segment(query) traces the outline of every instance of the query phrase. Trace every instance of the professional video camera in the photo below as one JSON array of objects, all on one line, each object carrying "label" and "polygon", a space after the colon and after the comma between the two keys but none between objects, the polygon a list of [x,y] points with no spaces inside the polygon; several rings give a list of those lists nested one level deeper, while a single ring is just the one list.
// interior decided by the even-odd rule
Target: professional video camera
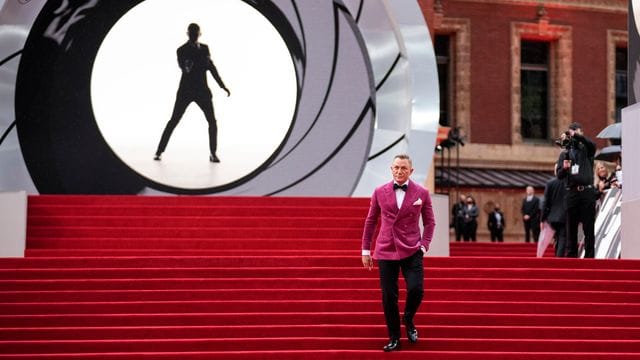
[{"label": "professional video camera", "polygon": [[575,144],[575,140],[569,131],[565,131],[564,135],[566,137],[557,139],[554,143],[558,146],[562,148],[567,149],[572,148]]}]

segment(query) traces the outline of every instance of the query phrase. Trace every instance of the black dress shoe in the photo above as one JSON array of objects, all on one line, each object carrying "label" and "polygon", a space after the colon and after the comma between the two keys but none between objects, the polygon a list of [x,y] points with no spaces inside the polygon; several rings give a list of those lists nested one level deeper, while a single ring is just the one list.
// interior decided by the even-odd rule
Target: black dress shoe
[{"label": "black dress shoe", "polygon": [[386,352],[396,351],[400,350],[401,346],[400,345],[400,340],[398,339],[391,339],[389,343],[383,347],[383,350]]},{"label": "black dress shoe", "polygon": [[161,159],[161,155],[159,154],[155,154],[153,159],[157,161],[160,161]]},{"label": "black dress shoe", "polygon": [[418,339],[418,334],[417,329],[413,328],[414,329],[407,329],[407,334],[408,340],[412,343],[417,343]]},{"label": "black dress shoe", "polygon": [[409,321],[405,320],[405,324],[407,335],[408,340],[412,343],[416,343],[418,340],[418,333],[413,322],[414,321]]},{"label": "black dress shoe", "polygon": [[215,154],[211,154],[213,155],[210,155],[210,162],[217,163],[221,162],[220,161],[220,160]]}]

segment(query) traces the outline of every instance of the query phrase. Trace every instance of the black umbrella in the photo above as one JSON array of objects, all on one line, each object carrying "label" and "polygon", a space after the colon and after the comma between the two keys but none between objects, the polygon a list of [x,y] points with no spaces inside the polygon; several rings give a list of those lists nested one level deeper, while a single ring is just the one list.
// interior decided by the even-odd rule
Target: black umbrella
[{"label": "black umbrella", "polygon": [[596,160],[611,162],[615,162],[617,160],[621,153],[621,146],[619,145],[611,145],[613,146],[608,146],[603,148],[596,154],[595,159]]},{"label": "black umbrella", "polygon": [[618,122],[618,123],[611,124],[609,125],[600,132],[597,136],[597,138],[608,139],[621,139],[622,133],[622,123]]}]

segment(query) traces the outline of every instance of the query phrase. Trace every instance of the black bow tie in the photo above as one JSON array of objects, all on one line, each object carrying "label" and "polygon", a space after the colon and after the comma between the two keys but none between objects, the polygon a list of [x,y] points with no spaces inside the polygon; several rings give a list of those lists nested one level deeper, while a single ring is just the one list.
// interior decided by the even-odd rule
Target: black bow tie
[{"label": "black bow tie", "polygon": [[394,190],[394,191],[398,189],[401,189],[406,192],[408,186],[407,185],[407,184],[400,185],[396,183],[395,182],[393,186]]}]

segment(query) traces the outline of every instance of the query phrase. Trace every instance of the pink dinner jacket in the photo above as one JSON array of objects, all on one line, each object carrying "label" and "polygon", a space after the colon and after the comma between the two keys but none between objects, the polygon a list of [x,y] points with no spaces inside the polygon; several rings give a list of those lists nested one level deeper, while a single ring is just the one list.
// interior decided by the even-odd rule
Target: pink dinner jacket
[{"label": "pink dinner jacket", "polygon": [[[430,196],[428,190],[413,181],[409,180],[402,206],[398,208],[392,181],[377,188],[372,195],[369,212],[365,221],[362,242],[362,249],[370,251],[378,219],[380,219],[380,229],[377,237],[373,258],[379,260],[400,260],[411,256],[423,246],[428,249],[433,237],[435,226],[435,220]],[[422,236],[420,233],[419,220],[421,214],[424,230]]]}]

